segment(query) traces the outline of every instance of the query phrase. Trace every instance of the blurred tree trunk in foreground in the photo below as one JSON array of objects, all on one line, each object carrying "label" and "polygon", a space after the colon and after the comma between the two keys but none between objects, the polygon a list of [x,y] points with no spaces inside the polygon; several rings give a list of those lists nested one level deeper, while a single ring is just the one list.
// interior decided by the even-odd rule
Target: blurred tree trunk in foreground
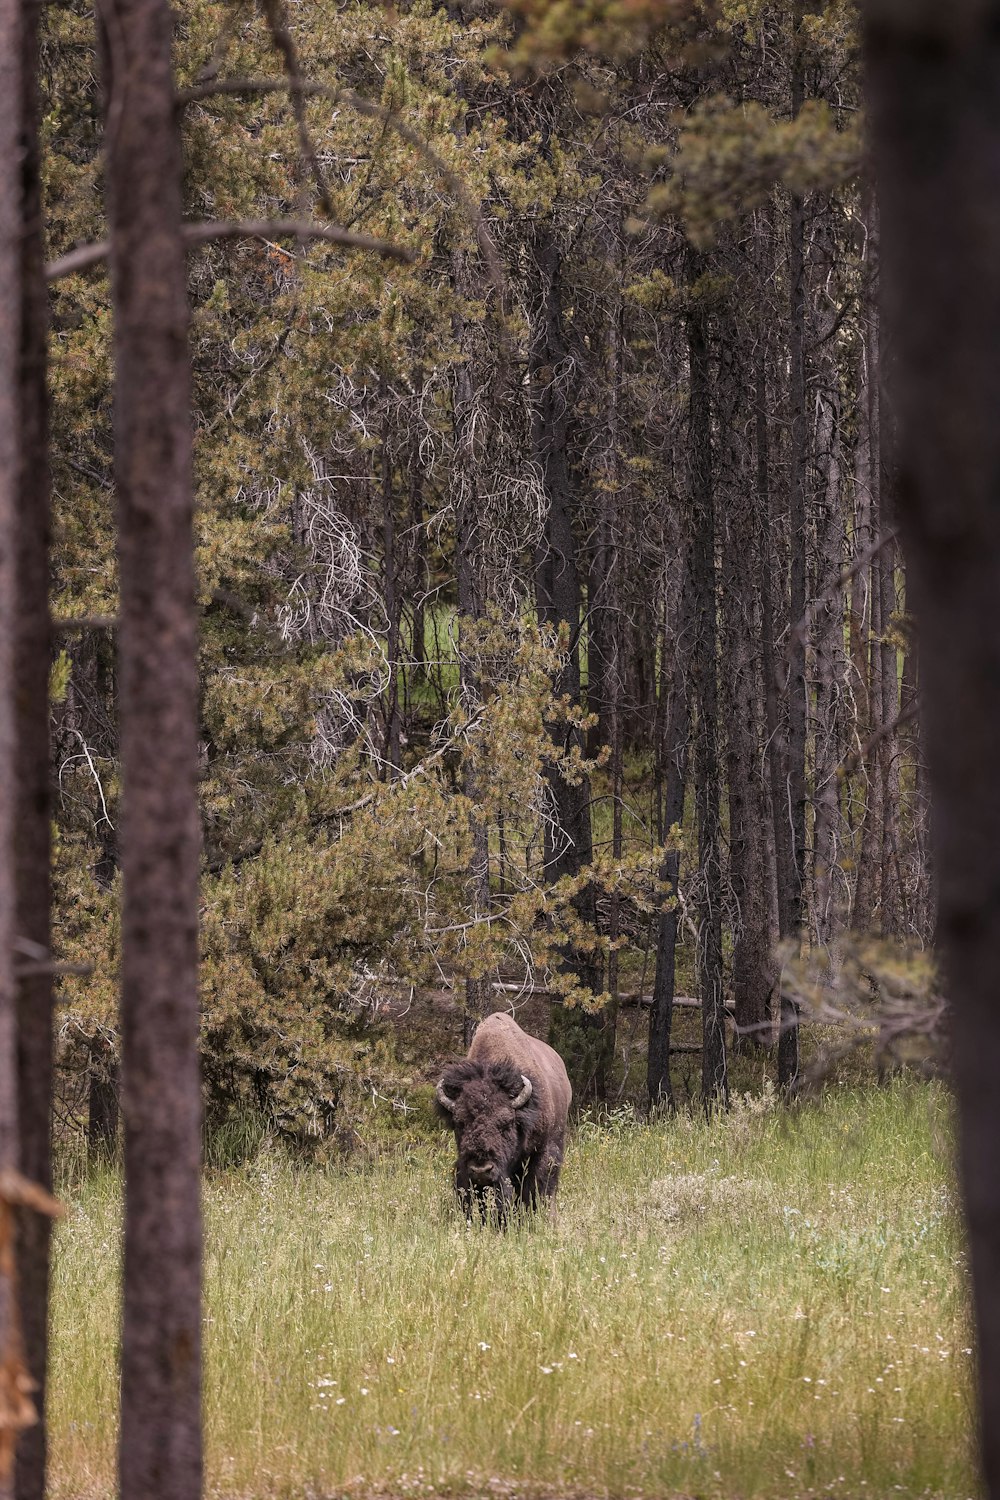
[{"label": "blurred tree trunk in foreground", "polygon": [[[17,883],[17,936],[42,957],[33,970],[25,963],[18,987],[18,1098],[21,1172],[27,1180],[50,1192],[52,1184],[51,1129],[53,1051],[53,977],[51,967],[51,778],[49,680],[52,647],[49,594],[50,493],[47,376],[48,295],[45,281],[39,127],[38,35],[40,0],[22,0],[20,11],[21,204],[19,454],[19,508],[17,542],[16,690],[17,744],[15,863]],[[46,1486],[45,1392],[48,1336],[49,1265],[51,1220],[48,1214],[22,1209],[18,1226],[19,1292],[26,1365],[35,1388],[32,1396],[39,1418],[18,1440],[16,1490],[19,1500],[42,1500]]]},{"label": "blurred tree trunk in foreground", "polygon": [[20,7],[15,0],[2,0],[0,7],[0,1497],[5,1500],[13,1493],[14,1442],[19,1428],[26,1423],[25,1395],[21,1387],[21,1347],[13,1221],[12,1185],[19,1165],[16,1001],[14,962],[16,907],[14,860],[16,743],[14,634],[16,617],[16,525],[19,469],[20,265],[21,204],[19,163],[20,113]]},{"label": "blurred tree trunk in foreground", "polygon": [[884,308],[893,363],[888,373],[898,439],[898,513],[919,640],[927,751],[934,799],[934,833],[939,895],[939,931],[949,975],[954,1015],[954,1059],[961,1127],[961,1154],[979,1345],[981,1445],[988,1493],[1000,1496],[1000,1189],[994,1157],[1000,1133],[1000,1013],[996,1006],[1000,964],[1000,780],[997,773],[1000,717],[1000,351],[1000,2],[957,0],[948,5],[912,0],[866,0],[866,38],[869,92],[880,193]]}]

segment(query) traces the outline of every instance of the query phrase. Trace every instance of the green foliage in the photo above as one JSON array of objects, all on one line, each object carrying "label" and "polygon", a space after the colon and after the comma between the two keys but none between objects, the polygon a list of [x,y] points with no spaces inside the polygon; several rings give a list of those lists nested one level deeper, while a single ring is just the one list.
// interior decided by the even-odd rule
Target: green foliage
[{"label": "green foliage", "polygon": [[622,60],[641,50],[655,31],[684,16],[691,7],[691,0],[502,0],[518,23],[516,38],[507,55],[514,67],[541,67],[564,61],[581,50]]},{"label": "green foliage", "polygon": [[843,128],[823,101],[807,101],[795,119],[775,118],[765,106],[751,99],[740,102],[718,95],[698,101],[680,122],[676,147],[654,147],[646,157],[649,171],[661,169],[670,175],[650,188],[646,209],[655,216],[681,217],[693,242],[703,248],[711,244],[718,225],[767,201],[778,183],[797,193],[830,188],[857,175],[863,151],[861,128],[855,119]]}]

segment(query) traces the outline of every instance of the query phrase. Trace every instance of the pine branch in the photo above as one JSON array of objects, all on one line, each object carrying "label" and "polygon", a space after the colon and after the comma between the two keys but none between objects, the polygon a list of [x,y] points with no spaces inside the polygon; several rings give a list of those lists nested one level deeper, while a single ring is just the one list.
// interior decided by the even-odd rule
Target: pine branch
[{"label": "pine branch", "polygon": [[302,159],[312,175],[322,209],[328,216],[333,217],[334,212],[327,183],[308,129],[305,112],[305,96],[297,49],[288,24],[287,12],[281,0],[259,0],[271,35],[272,43],[284,60],[292,106],[298,130]]},{"label": "pine branch", "polygon": [[[410,782],[421,777],[437,766],[446,754],[482,724],[483,714],[477,714],[462,729],[415,766],[390,783],[380,783],[351,804],[326,812],[313,813],[309,819],[309,827],[317,828],[349,816],[370,806],[379,796],[406,789]],[[205,868],[208,873],[217,874],[228,867],[237,866],[259,855],[264,846],[265,839],[258,839],[235,855],[219,856],[207,862]]]},{"label": "pine branch", "polygon": [[[345,106],[366,117],[378,120],[417,150],[431,165],[452,192],[474,226],[477,242],[502,306],[505,280],[496,248],[484,222],[481,211],[461,175],[451,168],[422,135],[391,110],[377,104],[348,88],[314,82],[299,78],[294,86],[302,98],[316,97]],[[200,83],[179,92],[176,97],[178,109],[218,96],[264,95],[288,92],[293,88],[290,80],[235,77]]]},{"label": "pine branch", "polygon": [[[417,258],[415,252],[393,242],[343,229],[337,226],[326,226],[303,220],[272,220],[198,221],[186,223],[183,227],[183,238],[188,246],[195,247],[212,241],[242,238],[315,240],[351,249],[367,251],[410,264]],[[78,247],[46,265],[46,280],[50,283],[84,271],[106,260],[110,253],[110,240],[105,240]]]}]

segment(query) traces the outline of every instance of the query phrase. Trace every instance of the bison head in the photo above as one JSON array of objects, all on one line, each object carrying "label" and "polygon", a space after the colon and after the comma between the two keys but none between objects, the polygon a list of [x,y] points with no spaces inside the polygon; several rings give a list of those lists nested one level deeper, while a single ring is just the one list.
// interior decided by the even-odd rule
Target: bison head
[{"label": "bison head", "polygon": [[501,1062],[484,1065],[468,1059],[448,1066],[436,1088],[438,1109],[454,1128],[457,1149],[456,1184],[461,1195],[472,1191],[479,1195],[491,1187],[504,1205],[512,1198],[512,1178],[524,1161],[524,1139],[537,1113],[531,1081],[510,1064]]}]

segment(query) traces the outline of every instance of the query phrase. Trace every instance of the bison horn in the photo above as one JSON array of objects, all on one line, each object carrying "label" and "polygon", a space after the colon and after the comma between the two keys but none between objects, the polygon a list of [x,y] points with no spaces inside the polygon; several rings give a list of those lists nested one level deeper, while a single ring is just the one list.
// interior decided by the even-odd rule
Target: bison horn
[{"label": "bison horn", "polygon": [[449,1096],[445,1091],[444,1080],[438,1082],[436,1089],[436,1098],[441,1107],[450,1113],[454,1111],[457,1101]]},{"label": "bison horn", "polygon": [[522,1074],[523,1088],[512,1101],[514,1110],[524,1106],[531,1097],[533,1090],[531,1081],[527,1076]]}]

